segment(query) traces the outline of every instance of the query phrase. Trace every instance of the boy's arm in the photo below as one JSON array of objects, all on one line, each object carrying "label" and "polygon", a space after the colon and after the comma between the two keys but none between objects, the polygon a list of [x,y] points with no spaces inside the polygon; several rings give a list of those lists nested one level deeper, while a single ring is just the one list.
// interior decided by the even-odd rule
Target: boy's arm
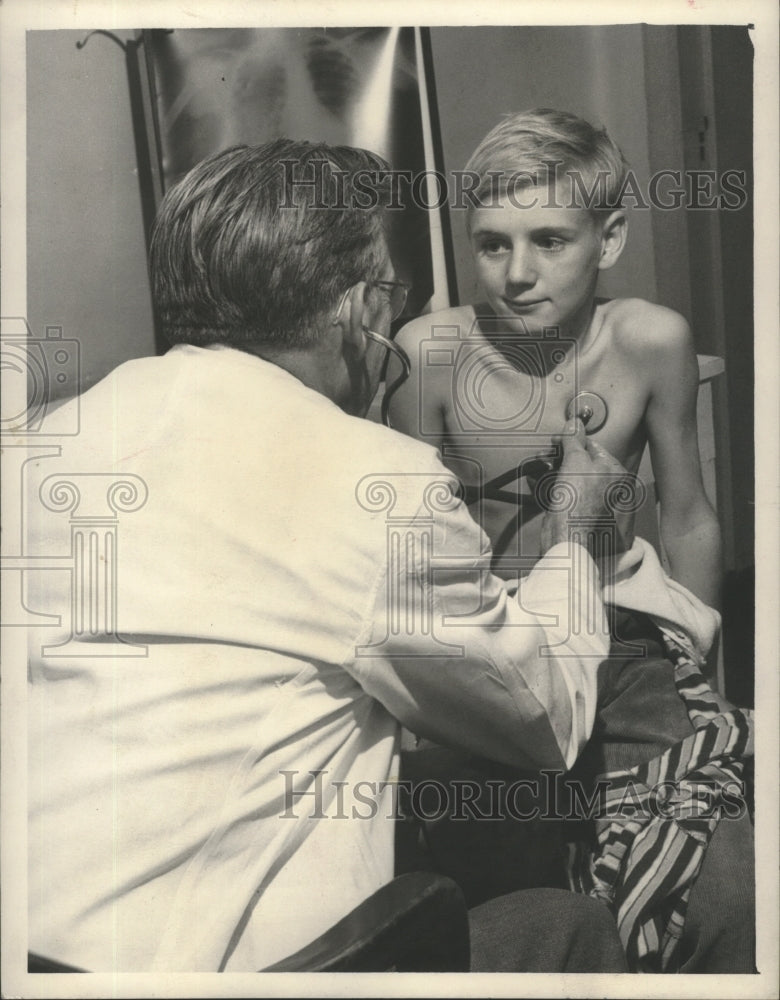
[{"label": "boy's arm", "polygon": [[646,417],[651,459],[660,503],[660,533],[673,578],[684,585],[710,606],[718,608],[720,601],[721,573],[721,538],[717,517],[705,495],[702,479],[698,442],[696,407],[699,379],[698,364],[689,327],[683,317],[664,309],[657,323],[653,323],[650,366],[652,382]]},{"label": "boy's arm", "polygon": [[[430,337],[430,326],[429,317],[423,316],[412,321],[401,329],[395,337],[395,343],[406,352],[411,363],[410,377],[393,393],[389,406],[390,425],[395,429],[440,449],[445,431],[445,402],[439,389],[440,377],[435,368],[425,369],[421,348],[424,341]],[[390,386],[401,373],[401,365],[391,353],[389,357],[385,386]]]}]

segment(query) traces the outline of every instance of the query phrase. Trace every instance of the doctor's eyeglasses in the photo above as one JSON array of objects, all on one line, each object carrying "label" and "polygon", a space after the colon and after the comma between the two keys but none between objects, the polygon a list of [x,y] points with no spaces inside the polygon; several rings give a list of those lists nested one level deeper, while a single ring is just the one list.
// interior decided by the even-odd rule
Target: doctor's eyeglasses
[{"label": "doctor's eyeglasses", "polygon": [[[365,282],[368,288],[378,287],[387,291],[391,313],[390,322],[394,321],[400,317],[405,308],[412,285],[404,282],[393,280],[370,280]],[[342,295],[335,314],[337,318],[340,314],[349,291],[346,290]]]},{"label": "doctor's eyeglasses", "polygon": [[390,318],[391,322],[396,319],[403,313],[411,286],[404,282],[389,280],[374,280],[367,283],[370,287],[377,287],[388,290],[388,295],[391,312]]}]

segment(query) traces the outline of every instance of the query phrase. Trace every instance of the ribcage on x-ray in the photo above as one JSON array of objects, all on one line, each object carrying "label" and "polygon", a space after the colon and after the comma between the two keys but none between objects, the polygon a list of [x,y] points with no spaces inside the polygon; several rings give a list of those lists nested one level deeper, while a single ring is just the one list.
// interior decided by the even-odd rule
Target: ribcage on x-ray
[{"label": "ribcage on x-ray", "polygon": [[322,105],[335,115],[342,117],[357,95],[358,77],[351,59],[327,37],[318,36],[311,39],[306,48],[305,59],[315,94]]}]

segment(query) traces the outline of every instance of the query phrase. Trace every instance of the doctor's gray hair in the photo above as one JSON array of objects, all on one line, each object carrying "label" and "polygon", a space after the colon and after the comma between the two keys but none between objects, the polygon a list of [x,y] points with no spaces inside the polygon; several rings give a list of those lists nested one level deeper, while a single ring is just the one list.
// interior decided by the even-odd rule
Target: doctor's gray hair
[{"label": "doctor's gray hair", "polygon": [[165,195],[155,221],[150,248],[150,272],[155,310],[164,335],[172,343],[304,348],[315,343],[325,314],[354,283],[377,278],[385,259],[383,199],[378,191],[389,168],[382,159],[366,150],[279,138],[262,146],[234,146],[202,161]]}]

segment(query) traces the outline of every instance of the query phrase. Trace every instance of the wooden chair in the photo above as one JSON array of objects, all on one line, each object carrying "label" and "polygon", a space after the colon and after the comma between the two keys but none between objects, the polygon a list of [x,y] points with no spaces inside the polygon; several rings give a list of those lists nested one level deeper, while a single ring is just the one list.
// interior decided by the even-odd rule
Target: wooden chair
[{"label": "wooden chair", "polygon": [[[468,971],[470,962],[469,927],[465,901],[460,888],[449,878],[427,872],[418,871],[400,875],[381,888],[325,933],[297,952],[261,971],[266,972],[447,972]],[[31,952],[28,957],[28,973],[77,973],[86,971]]]}]

